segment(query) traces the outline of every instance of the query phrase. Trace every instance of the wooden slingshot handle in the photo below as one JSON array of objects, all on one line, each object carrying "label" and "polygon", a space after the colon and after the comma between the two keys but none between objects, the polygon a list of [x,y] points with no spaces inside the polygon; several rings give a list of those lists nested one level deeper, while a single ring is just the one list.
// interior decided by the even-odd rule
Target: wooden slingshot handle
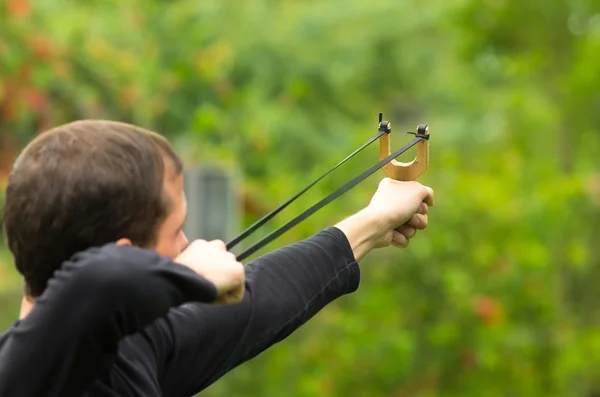
[{"label": "wooden slingshot handle", "polygon": [[[417,128],[416,137],[427,137],[415,144],[416,156],[412,161],[407,163],[398,161],[393,159],[382,168],[389,178],[401,181],[415,181],[422,174],[426,171],[429,163],[429,150],[428,143],[429,130],[428,126],[424,124],[420,124]],[[379,159],[383,160],[391,154],[391,141],[390,137],[391,127],[389,121],[381,121],[382,113],[379,114],[380,120],[379,127],[380,131],[385,131],[385,133],[379,137],[380,144]]]}]

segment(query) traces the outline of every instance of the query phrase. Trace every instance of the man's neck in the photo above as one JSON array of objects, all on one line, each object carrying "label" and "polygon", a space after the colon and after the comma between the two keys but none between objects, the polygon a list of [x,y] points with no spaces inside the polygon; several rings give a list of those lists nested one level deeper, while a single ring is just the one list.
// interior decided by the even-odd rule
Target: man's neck
[{"label": "man's neck", "polygon": [[30,313],[33,308],[35,304],[35,302],[34,298],[28,296],[24,296],[22,300],[20,310],[19,319],[22,320]]}]

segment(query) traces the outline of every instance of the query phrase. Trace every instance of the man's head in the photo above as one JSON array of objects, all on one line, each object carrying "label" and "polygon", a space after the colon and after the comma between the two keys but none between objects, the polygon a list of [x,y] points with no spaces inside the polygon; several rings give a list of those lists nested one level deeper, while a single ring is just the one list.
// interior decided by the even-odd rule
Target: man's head
[{"label": "man's head", "polygon": [[154,249],[164,256],[176,257],[187,242],[182,230],[186,214],[181,161],[167,141],[158,134],[124,123],[92,120],[70,123],[42,133],[25,148],[16,161],[10,174],[5,197],[4,220],[8,245],[14,256],[17,269],[24,277],[27,287],[27,294],[34,297],[41,295],[54,272],[76,252],[114,242]]}]

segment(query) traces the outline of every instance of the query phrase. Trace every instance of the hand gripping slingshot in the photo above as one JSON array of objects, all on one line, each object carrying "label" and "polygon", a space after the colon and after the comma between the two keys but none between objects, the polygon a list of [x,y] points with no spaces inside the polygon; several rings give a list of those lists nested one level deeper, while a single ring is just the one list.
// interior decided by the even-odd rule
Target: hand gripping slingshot
[{"label": "hand gripping slingshot", "polygon": [[[237,260],[241,261],[257,251],[261,248],[316,212],[324,206],[336,199],[374,173],[379,169],[383,169],[387,176],[393,179],[401,181],[413,181],[426,171],[429,161],[429,127],[424,124],[419,124],[415,132],[407,132],[416,136],[411,142],[391,153],[391,125],[389,121],[382,120],[382,113],[379,113],[378,133],[328,171],[311,183],[285,202],[257,221],[228,243],[226,250],[230,250],[285,208],[322,179],[358,153],[378,139],[380,143],[379,156],[380,161],[314,205],[237,256]],[[416,156],[413,161],[406,163],[397,161],[394,159],[416,145]]]}]

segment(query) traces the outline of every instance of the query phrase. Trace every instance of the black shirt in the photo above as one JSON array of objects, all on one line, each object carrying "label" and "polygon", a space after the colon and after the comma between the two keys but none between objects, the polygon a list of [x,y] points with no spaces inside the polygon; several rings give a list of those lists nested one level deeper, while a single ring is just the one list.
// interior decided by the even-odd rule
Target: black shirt
[{"label": "black shirt", "polygon": [[188,397],[203,390],[230,370],[285,338],[333,300],[358,289],[360,272],[347,239],[339,229],[330,227],[307,239],[267,254],[246,265],[246,292],[242,303],[229,306],[216,306],[208,304],[216,299],[216,289],[213,285],[189,269],[151,251],[113,245],[91,249],[76,255],[57,272],[29,315],[0,336],[0,397],[136,396],[151,397]]}]

